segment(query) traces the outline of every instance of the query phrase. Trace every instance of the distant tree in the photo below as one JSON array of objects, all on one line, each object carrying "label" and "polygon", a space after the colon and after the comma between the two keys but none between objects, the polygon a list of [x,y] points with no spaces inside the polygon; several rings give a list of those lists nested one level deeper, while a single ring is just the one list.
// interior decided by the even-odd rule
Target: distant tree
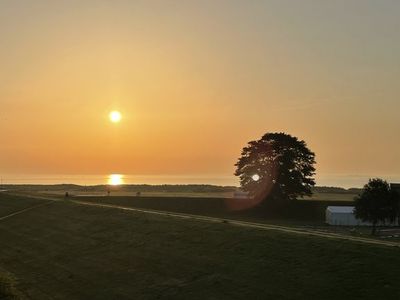
[{"label": "distant tree", "polygon": [[304,141],[285,133],[267,133],[259,140],[249,142],[247,146],[243,148],[241,156],[235,166],[237,167],[235,175],[239,176],[242,189],[249,192],[253,196],[265,202],[275,203],[278,206],[283,206],[291,200],[308,195],[312,194],[311,188],[315,185],[315,181],[313,177],[315,174],[315,154],[309,150]]},{"label": "distant tree", "polygon": [[375,235],[376,231],[376,227],[379,222],[394,222],[399,216],[399,197],[397,193],[390,189],[390,185],[382,179],[377,178],[375,179],[370,179],[368,183],[364,187],[360,195],[355,198],[355,209],[354,211],[356,218],[360,219],[365,222],[372,222],[372,234]]}]

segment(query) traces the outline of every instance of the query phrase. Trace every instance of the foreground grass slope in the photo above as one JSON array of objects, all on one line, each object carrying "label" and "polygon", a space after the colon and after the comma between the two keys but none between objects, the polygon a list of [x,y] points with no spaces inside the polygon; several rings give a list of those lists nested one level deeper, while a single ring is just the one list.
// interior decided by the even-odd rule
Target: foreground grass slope
[{"label": "foreground grass slope", "polygon": [[0,218],[7,215],[26,208],[35,206],[40,204],[44,202],[43,200],[31,198],[22,198],[18,196],[10,195],[8,195],[0,193]]},{"label": "foreground grass slope", "polygon": [[[94,207],[83,206],[66,202],[56,202],[13,217],[0,222],[0,265],[19,279],[18,289],[32,299],[246,299],[336,299],[340,298],[363,299],[398,299],[400,295],[399,278],[400,252],[398,248],[386,248],[357,244],[349,242],[323,239],[234,227],[228,224],[214,224]],[[18,202],[21,208],[29,199],[15,198],[11,200],[5,195],[0,195],[0,206],[9,201]]]}]

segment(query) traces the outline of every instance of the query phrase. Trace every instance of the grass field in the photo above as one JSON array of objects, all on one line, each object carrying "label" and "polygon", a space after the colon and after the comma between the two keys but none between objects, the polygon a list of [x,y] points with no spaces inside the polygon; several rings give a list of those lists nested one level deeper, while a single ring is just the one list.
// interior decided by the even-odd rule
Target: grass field
[{"label": "grass field", "polygon": [[310,197],[304,197],[304,200],[323,201],[353,201],[354,199],[358,194],[356,193],[328,193],[314,192],[312,196]]},{"label": "grass field", "polygon": [[[109,190],[112,196],[124,197],[135,196],[137,192],[140,192],[142,197],[172,197],[225,198],[232,198],[237,188],[233,187],[227,187],[204,185],[132,185],[110,186],[103,185],[97,186],[83,186],[68,184],[63,184],[59,185],[4,185],[5,189],[15,192],[36,192],[61,196],[68,192],[72,195],[79,196],[106,196]],[[329,187],[314,187],[312,197],[304,197],[303,200],[322,201],[353,201],[355,197],[362,191],[359,189],[348,189]]]},{"label": "grass field", "polygon": [[[191,198],[233,198],[234,194],[233,192],[167,192],[142,192],[141,195],[143,197],[178,197],[182,198],[184,197]],[[301,198],[305,200],[318,201],[347,201],[352,202],[357,194],[355,193],[327,193],[315,192],[311,197],[307,197]],[[106,191],[70,191],[70,194],[77,196],[86,196],[91,197],[95,196],[99,197],[108,195]],[[117,197],[129,197],[136,196],[136,192],[122,191],[112,191],[110,196]],[[61,196],[65,194],[65,191],[39,191],[46,194],[57,195]]]},{"label": "grass field", "polygon": [[[141,192],[141,197],[179,197],[202,198],[233,198],[233,192],[204,192],[200,193],[192,192]],[[80,197],[91,197],[95,196],[98,197],[102,197],[107,196],[107,191],[73,191],[68,193],[72,195]],[[136,196],[136,192],[124,191],[112,191],[110,195],[114,197],[131,197]],[[40,193],[47,194],[51,195],[64,196],[65,191],[39,191]]]},{"label": "grass field", "polygon": [[[400,250],[396,248],[366,245],[343,241],[235,227],[228,224],[214,224],[103,208],[83,206],[63,201],[40,207],[0,221],[0,267],[17,277],[19,290],[31,299],[244,299],[400,299],[399,277]],[[38,200],[0,195],[0,217],[15,211],[38,204]]]},{"label": "grass field", "polygon": [[328,205],[350,205],[345,201],[310,201],[306,200],[302,201],[298,201],[288,208],[289,212],[286,216],[278,215],[265,215],[256,211],[231,211],[229,202],[233,199],[210,198],[170,197],[137,197],[121,196],[99,197],[94,196],[90,197],[74,197],[70,199],[92,203],[108,204],[126,207],[172,212],[205,216],[271,224],[285,226],[294,226],[297,228],[312,229],[329,233],[336,233],[353,236],[378,239],[384,239],[397,242],[400,242],[400,238],[396,236],[399,232],[399,228],[378,228],[378,234],[381,229],[388,231],[392,230],[395,236],[386,233],[386,237],[375,236],[371,236],[371,228],[366,226],[330,226],[325,223],[325,210]]},{"label": "grass field", "polygon": [[73,197],[73,199],[78,199],[89,202],[102,203],[107,203],[124,206],[175,212],[203,215],[225,218],[236,218],[258,221],[262,221],[268,219],[269,222],[292,223],[302,223],[310,225],[323,225],[325,220],[325,211],[327,206],[332,205],[351,205],[346,201],[317,201],[301,200],[292,202],[284,212],[285,215],[272,213],[265,216],[265,211],[260,210],[256,207],[252,210],[238,210],[232,209],[238,206],[238,204],[248,202],[244,199],[220,198],[198,197],[147,197],[125,196],[97,197],[99,196],[85,196],[83,197]]}]

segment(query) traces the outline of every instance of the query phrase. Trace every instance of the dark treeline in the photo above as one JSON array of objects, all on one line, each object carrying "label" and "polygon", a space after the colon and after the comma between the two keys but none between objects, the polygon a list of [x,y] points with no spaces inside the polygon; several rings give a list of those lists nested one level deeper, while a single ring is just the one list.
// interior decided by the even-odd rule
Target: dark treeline
[{"label": "dark treeline", "polygon": [[339,187],[318,186],[317,186],[315,187],[313,187],[312,190],[315,193],[326,193],[345,194],[357,194],[361,193],[362,189],[360,188],[351,188],[347,189]]}]

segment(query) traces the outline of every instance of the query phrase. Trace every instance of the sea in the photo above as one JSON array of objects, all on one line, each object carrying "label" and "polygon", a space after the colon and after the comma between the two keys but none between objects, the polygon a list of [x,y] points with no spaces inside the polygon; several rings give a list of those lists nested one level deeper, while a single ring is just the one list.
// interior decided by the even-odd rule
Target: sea
[{"label": "sea", "polygon": [[[28,175],[10,174],[0,174],[0,184],[41,184],[45,185],[52,184],[67,184],[90,185],[98,185],[111,184],[116,182],[119,184],[148,184],[152,185],[173,184],[208,184],[222,186],[240,186],[239,179],[233,175],[222,174],[190,175],[144,175],[122,174],[99,174],[95,175],[91,174],[87,175],[65,174],[61,175],[53,174],[32,174]],[[345,174],[316,174],[316,182],[317,186],[330,186],[348,188],[359,188],[364,186],[370,178],[381,178],[391,183],[400,183],[400,175],[364,174],[357,174],[353,175]]]}]

